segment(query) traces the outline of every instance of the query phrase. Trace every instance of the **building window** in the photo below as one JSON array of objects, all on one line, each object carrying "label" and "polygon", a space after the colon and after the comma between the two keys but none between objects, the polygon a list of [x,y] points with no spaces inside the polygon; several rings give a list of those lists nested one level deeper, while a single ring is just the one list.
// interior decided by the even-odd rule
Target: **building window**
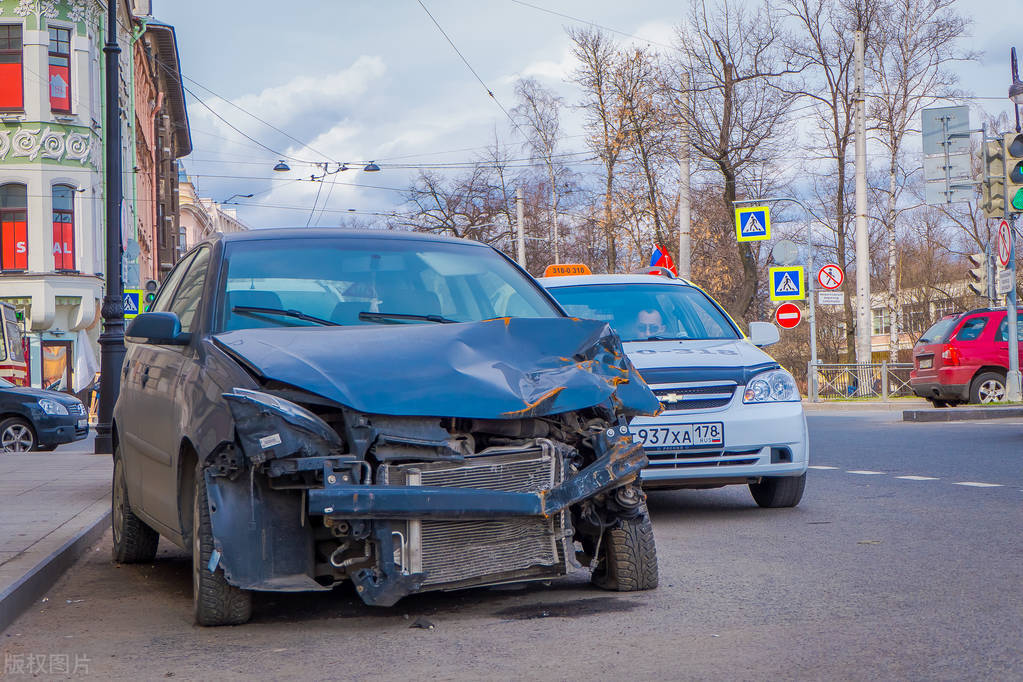
[{"label": "building window", "polygon": [[75,270],[74,217],[73,202],[74,188],[62,185],[55,185],[52,193],[53,215],[53,246],[54,266],[55,270]]},{"label": "building window", "polygon": [[22,184],[8,184],[0,186],[0,270],[27,270],[27,187]]},{"label": "building window", "polygon": [[57,112],[71,113],[70,49],[70,29],[53,27],[49,27],[49,87],[51,110]]},{"label": "building window", "polygon": [[872,309],[872,335],[879,335],[888,334],[890,330],[889,315],[889,310],[886,308]]},{"label": "building window", "polygon": [[14,25],[0,25],[0,110],[23,110],[22,51],[22,28],[20,24]]}]

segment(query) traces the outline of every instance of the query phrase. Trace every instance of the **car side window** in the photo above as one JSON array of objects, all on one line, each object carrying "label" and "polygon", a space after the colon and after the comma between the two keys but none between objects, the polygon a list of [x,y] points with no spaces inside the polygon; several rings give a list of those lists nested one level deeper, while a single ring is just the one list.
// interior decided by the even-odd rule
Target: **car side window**
[{"label": "car side window", "polygon": [[190,264],[186,273],[181,279],[181,283],[169,307],[170,312],[176,313],[180,321],[182,332],[191,332],[195,315],[198,310],[204,288],[206,274],[210,258],[210,249],[204,248],[198,251]]},{"label": "car side window", "polygon": [[[1000,325],[997,337],[997,341],[1004,342],[1008,342],[1008,325],[1007,318],[1003,318]],[[1017,317],[1017,342],[1023,342],[1023,317]]]},{"label": "car side window", "polygon": [[169,305],[175,289],[188,268],[188,266],[195,254],[189,254],[184,258],[178,262],[167,278],[161,286],[157,297],[150,310],[154,312],[165,312],[169,311]]},{"label": "car side window", "polygon": [[965,321],[956,335],[956,339],[962,341],[970,341],[977,340],[983,331],[987,323],[987,318],[983,316],[971,317]]}]

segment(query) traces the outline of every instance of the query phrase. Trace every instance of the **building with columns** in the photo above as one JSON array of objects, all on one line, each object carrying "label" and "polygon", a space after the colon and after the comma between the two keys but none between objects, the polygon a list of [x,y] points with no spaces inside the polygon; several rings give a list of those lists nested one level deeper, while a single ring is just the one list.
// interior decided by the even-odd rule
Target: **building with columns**
[{"label": "building with columns", "polygon": [[[104,163],[106,6],[95,0],[0,0],[0,301],[14,304],[23,327],[31,384],[78,392],[90,383],[97,368],[100,311],[105,284],[105,186]],[[118,0],[120,81],[117,85],[122,113],[122,159],[124,196],[121,231],[126,254],[125,279],[129,287],[141,277],[139,242],[156,233],[150,221],[140,218],[144,205],[148,216],[155,201],[137,195],[138,186],[159,186],[159,163],[145,169],[150,179],[138,181],[143,169],[135,164],[136,136],[149,116],[155,125],[145,144],[161,150],[166,145],[170,155],[190,152],[176,56],[166,61],[176,73],[176,102],[159,90],[175,84],[175,78],[152,78],[156,84],[142,106],[142,117],[137,110],[136,65],[140,41],[145,49],[150,19],[148,2]],[[160,125],[184,127],[185,135],[168,144],[161,140]],[[162,110],[155,109],[156,102],[169,102]],[[151,98],[154,108],[145,114]],[[170,229],[177,231],[176,216]]]}]

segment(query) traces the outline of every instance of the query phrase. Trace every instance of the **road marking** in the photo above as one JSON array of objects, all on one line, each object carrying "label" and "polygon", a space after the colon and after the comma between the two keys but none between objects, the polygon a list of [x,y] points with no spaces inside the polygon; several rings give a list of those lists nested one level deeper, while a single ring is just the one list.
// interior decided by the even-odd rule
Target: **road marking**
[{"label": "road marking", "polygon": [[935,477],[924,476],[910,475],[904,476],[898,476],[895,478],[906,480],[918,481],[939,480],[939,478]]},{"label": "road marking", "polygon": [[964,482],[955,482],[954,485],[957,485],[973,487],[980,487],[984,488],[989,487],[1003,487],[1002,484],[997,484],[969,481]]},{"label": "road marking", "polygon": [[834,466],[818,465],[811,465],[807,468],[821,470],[836,470],[839,468]]},{"label": "road marking", "polygon": [[868,470],[851,470],[846,472],[852,474],[867,475],[884,475],[884,472]]}]

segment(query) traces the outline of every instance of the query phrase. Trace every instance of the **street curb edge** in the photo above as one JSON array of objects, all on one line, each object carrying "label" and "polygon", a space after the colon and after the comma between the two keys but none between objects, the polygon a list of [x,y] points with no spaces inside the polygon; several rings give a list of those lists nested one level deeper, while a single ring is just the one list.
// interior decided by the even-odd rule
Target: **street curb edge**
[{"label": "street curb edge", "polygon": [[997,419],[1002,418],[1023,417],[1023,408],[1019,407],[969,408],[956,407],[938,410],[934,409],[922,410],[904,410],[903,415],[903,421],[920,422],[944,422]]},{"label": "street curb edge", "polygon": [[111,513],[109,507],[97,520],[82,530],[53,552],[0,594],[0,632],[2,632],[51,588],[59,579],[109,528]]}]

